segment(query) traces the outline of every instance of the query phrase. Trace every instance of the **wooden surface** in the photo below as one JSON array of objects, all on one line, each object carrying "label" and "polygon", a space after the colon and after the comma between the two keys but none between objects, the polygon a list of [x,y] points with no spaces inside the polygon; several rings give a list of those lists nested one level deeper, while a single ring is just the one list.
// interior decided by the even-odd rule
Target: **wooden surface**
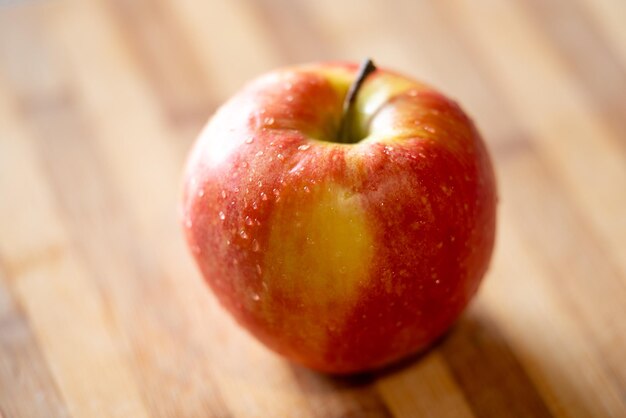
[{"label": "wooden surface", "polygon": [[[0,417],[478,417],[626,417],[626,2],[619,0],[416,1],[165,0],[0,0]],[[280,65],[324,59],[360,59],[365,56],[432,83],[459,100],[477,122],[495,158],[500,193],[498,241],[492,267],[476,301],[445,340],[423,356],[378,374],[344,379],[331,378],[285,362],[239,330],[206,289],[184,247],[175,216],[181,165],[194,137],[215,107],[253,76]]]}]

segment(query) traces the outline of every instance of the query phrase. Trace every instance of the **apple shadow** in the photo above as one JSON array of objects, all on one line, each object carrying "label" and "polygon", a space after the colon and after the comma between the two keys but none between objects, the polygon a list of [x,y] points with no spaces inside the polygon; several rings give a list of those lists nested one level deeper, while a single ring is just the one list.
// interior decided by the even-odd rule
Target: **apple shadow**
[{"label": "apple shadow", "polygon": [[[539,389],[529,375],[520,358],[498,328],[498,324],[477,309],[470,309],[454,326],[429,349],[377,371],[349,376],[334,376],[313,371],[300,366],[293,366],[293,372],[302,390],[307,394],[312,407],[325,412],[329,402],[334,402],[344,414],[369,412],[373,416],[392,416],[375,385],[378,380],[404,373],[419,373],[418,365],[423,358],[435,352],[442,357],[451,376],[473,414],[482,417],[549,417],[554,416]],[[551,373],[553,378],[558,377],[558,369],[541,359],[530,359],[526,356],[525,360],[542,366],[544,373]],[[597,416],[600,412],[592,405],[579,404],[580,414],[587,416]],[[575,395],[575,391],[566,379],[558,379],[560,391]],[[438,400],[429,399],[427,403],[432,404]],[[411,393],[413,397],[421,394]],[[422,396],[431,396],[426,392]]]}]

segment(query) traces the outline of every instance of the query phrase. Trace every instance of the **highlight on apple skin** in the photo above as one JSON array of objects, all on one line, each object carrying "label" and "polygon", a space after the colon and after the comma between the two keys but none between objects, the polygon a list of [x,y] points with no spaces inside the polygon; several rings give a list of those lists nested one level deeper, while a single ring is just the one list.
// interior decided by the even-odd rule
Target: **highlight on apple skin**
[{"label": "highlight on apple skin", "polygon": [[224,308],[244,327],[265,345],[293,361],[321,371],[343,374],[377,369],[427,348],[453,324],[476,292],[489,264],[494,244],[497,199],[493,169],[484,143],[472,122],[455,102],[423,83],[388,70],[377,69],[365,78],[348,110],[343,110],[345,95],[357,76],[358,65],[332,62],[282,68],[253,80],[222,106],[208,122],[189,156],[184,176],[182,218],[187,241],[204,278]]}]

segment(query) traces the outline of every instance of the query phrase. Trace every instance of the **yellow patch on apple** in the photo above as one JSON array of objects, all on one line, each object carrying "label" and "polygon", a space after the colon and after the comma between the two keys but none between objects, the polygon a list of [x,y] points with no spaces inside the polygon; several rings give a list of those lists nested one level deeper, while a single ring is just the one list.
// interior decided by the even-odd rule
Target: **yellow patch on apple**
[{"label": "yellow patch on apple", "polygon": [[321,335],[325,334],[327,321],[319,321],[319,315],[333,317],[331,327],[339,328],[346,312],[359,297],[359,291],[368,279],[368,270],[373,253],[373,241],[368,229],[367,218],[358,197],[337,184],[318,184],[304,201],[299,191],[283,194],[270,221],[272,225],[264,264],[267,268],[267,278],[281,283],[267,283],[272,289],[281,289],[285,298],[299,301],[299,312],[292,312],[300,327],[306,326],[306,332]]}]

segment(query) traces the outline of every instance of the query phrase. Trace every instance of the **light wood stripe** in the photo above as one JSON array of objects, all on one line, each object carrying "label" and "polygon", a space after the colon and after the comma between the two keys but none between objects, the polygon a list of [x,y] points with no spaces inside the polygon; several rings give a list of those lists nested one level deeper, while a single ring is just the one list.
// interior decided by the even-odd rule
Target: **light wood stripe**
[{"label": "light wood stripe", "polygon": [[183,29],[186,38],[195,52],[210,83],[210,95],[219,102],[229,97],[248,80],[279,65],[281,61],[280,54],[268,38],[263,25],[247,4],[242,0],[225,2],[218,0],[210,0],[199,2],[192,0],[167,0],[167,7]]},{"label": "light wood stripe", "polygon": [[163,105],[168,119],[176,126],[190,125],[197,132],[217,105],[211,99],[211,87],[193,50],[189,49],[189,42],[184,36],[184,32],[177,20],[173,19],[168,6],[161,1],[143,1],[109,0],[103,2],[106,9],[112,14],[132,48],[133,55],[137,57],[145,78],[150,81],[150,87],[158,94],[159,103]]},{"label": "light wood stripe", "polygon": [[371,1],[365,2],[355,0],[339,1],[327,0],[321,0],[313,2],[303,2],[302,6],[310,20],[317,30],[321,39],[333,39],[331,44],[333,56],[328,58],[332,59],[347,60],[359,62],[366,57],[371,57],[384,68],[385,63],[393,63],[394,68],[399,71],[410,71],[412,62],[410,56],[403,47],[402,43],[394,39],[394,25],[387,26],[383,32],[374,29],[380,26],[380,21],[390,21],[391,17],[389,8],[381,7],[383,3]]},{"label": "light wood stripe", "polygon": [[52,415],[56,417],[69,417],[69,413],[54,381],[44,357],[41,353],[27,319],[16,304],[7,286],[7,278],[3,271],[0,263],[0,417],[4,413],[8,417],[26,417]]},{"label": "light wood stripe", "polygon": [[460,388],[452,375],[445,361],[437,350],[432,350],[421,357],[413,363],[395,373],[383,376],[377,383],[378,388],[395,417],[408,418],[416,416],[423,417],[443,418],[447,417],[462,418],[475,416],[471,410]]},{"label": "light wood stripe", "polygon": [[603,33],[605,37],[612,47],[612,49],[617,54],[617,58],[621,60],[623,66],[626,66],[626,33],[626,29],[623,23],[626,19],[626,6],[623,2],[611,0],[579,0],[587,12],[591,14],[596,21],[596,25]]},{"label": "light wood stripe", "polygon": [[[45,188],[46,183],[24,134],[17,128],[18,121],[5,103],[0,99],[0,168],[0,189],[12,196],[0,205],[0,252],[12,292],[24,310],[71,415],[99,417],[126,416],[147,416],[117,342],[115,331],[107,319],[106,310],[98,293],[75,255],[56,211],[53,199]],[[1,98],[7,98],[6,90],[2,89]]]},{"label": "light wood stripe", "polygon": [[319,29],[317,24],[302,3],[286,0],[247,0],[247,4],[256,14],[258,19],[264,26],[273,44],[277,46],[278,51],[285,62],[280,64],[285,65],[318,61],[324,61],[341,58],[335,51],[334,45]]},{"label": "light wood stripe", "polygon": [[611,49],[610,43],[606,42],[601,35],[600,29],[576,2],[559,0],[545,1],[535,0],[523,3],[527,8],[542,32],[545,32],[550,41],[567,66],[567,70],[571,72],[580,86],[583,95],[598,114],[605,122],[626,151],[626,120],[623,116],[624,112],[624,98],[626,94],[626,63],[622,63]]}]

